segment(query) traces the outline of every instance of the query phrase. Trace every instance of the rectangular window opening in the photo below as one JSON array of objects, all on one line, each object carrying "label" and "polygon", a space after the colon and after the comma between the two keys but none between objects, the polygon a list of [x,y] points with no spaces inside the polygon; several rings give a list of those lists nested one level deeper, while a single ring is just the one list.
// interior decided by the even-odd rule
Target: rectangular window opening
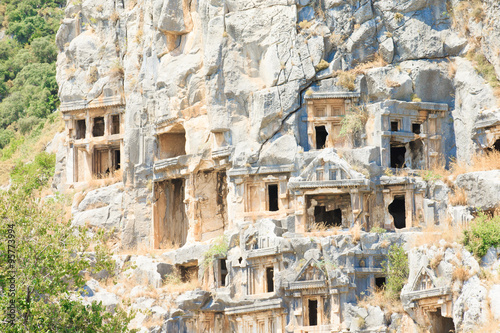
[{"label": "rectangular window opening", "polygon": [[391,121],[390,126],[391,124],[391,131],[395,132],[399,131],[399,122],[397,121]]},{"label": "rectangular window opening", "polygon": [[86,120],[84,119],[80,119],[82,120],[77,120],[76,133],[76,139],[84,139],[86,136]]},{"label": "rectangular window opening", "polygon": [[113,169],[115,170],[119,170],[121,166],[120,159],[121,158],[120,151],[121,150],[117,149],[115,151],[114,149],[113,164]]},{"label": "rectangular window opening", "polygon": [[399,145],[395,145],[391,144],[390,146],[391,168],[403,168],[405,164],[405,158],[406,150],[405,146]]},{"label": "rectangular window opening", "polygon": [[104,135],[104,117],[97,117],[93,119],[93,126],[92,135],[95,137],[99,137]]},{"label": "rectangular window opening", "polygon": [[340,208],[335,209],[331,210],[326,210],[326,206],[320,205],[314,206],[314,214],[315,222],[323,224],[325,227],[329,227],[342,226],[342,213]]},{"label": "rectangular window opening", "polygon": [[224,258],[219,260],[220,268],[220,286],[223,287],[226,285],[226,278],[228,274],[228,272],[226,264],[226,258]]},{"label": "rectangular window opening", "polygon": [[120,116],[118,115],[112,115],[111,133],[112,135],[121,133],[120,132]]},{"label": "rectangular window opening", "polygon": [[312,299],[308,300],[308,312],[309,326],[317,326],[318,324],[318,301],[316,300],[310,300]]},{"label": "rectangular window opening", "polygon": [[421,134],[421,124],[415,123],[413,124],[412,125],[412,132],[415,134]]},{"label": "rectangular window opening", "polygon": [[377,289],[380,289],[384,288],[386,282],[386,278],[384,277],[376,277],[375,280],[375,284]]},{"label": "rectangular window opening", "polygon": [[274,268],[272,267],[267,267],[266,270],[267,291],[268,292],[274,292]]},{"label": "rectangular window opening", "polygon": [[268,197],[269,211],[278,211],[279,209],[278,189],[278,185],[276,184],[269,184],[268,187]]}]

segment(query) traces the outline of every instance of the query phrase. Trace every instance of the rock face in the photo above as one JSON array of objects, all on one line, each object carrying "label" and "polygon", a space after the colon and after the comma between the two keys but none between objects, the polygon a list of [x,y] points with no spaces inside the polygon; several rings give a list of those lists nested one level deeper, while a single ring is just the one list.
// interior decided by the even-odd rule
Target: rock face
[{"label": "rock face", "polygon": [[[123,249],[141,247],[170,250],[163,255],[165,263],[138,259],[132,274],[136,280],[158,289],[175,267],[185,276],[196,276],[213,295],[198,290],[179,298],[172,312],[155,311],[155,318],[165,320],[162,331],[190,331],[205,324],[219,332],[230,330],[245,332],[261,324],[246,322],[250,318],[262,318],[262,326],[290,332],[317,326],[329,330],[417,330],[413,322],[439,321],[435,325],[471,328],[474,320],[485,321],[480,313],[488,294],[482,289],[473,310],[462,308],[464,301],[479,288],[476,280],[465,283],[460,298],[451,300],[446,290],[435,295],[442,303],[440,318],[428,317],[438,309],[407,308],[408,315],[385,316],[379,307],[358,308],[356,299],[382,283],[385,276],[382,265],[390,243],[405,243],[415,228],[442,224],[450,216],[458,222],[470,220],[470,209],[450,206],[451,186],[419,171],[456,163],[469,163],[473,155],[485,149],[500,149],[500,118],[494,91],[494,74],[500,78],[498,17],[500,8],[495,0],[469,1],[310,0],[210,0],[100,1],[69,2],[56,41],[59,50],[57,76],[61,108],[66,125],[64,144],[57,152],[57,170],[54,184],[58,189],[99,187],[76,197],[73,207],[73,223],[117,230]],[[498,204],[498,170],[460,175],[453,186],[466,190],[470,206],[492,209]],[[391,232],[387,236],[361,232],[379,228]],[[487,73],[476,65],[482,60],[491,63]],[[411,268],[411,278],[417,278],[423,264]],[[444,287],[452,284],[444,261],[447,272]],[[152,307],[147,299],[137,307]],[[221,241],[230,248],[223,252]],[[196,270],[204,262],[210,266]]]}]

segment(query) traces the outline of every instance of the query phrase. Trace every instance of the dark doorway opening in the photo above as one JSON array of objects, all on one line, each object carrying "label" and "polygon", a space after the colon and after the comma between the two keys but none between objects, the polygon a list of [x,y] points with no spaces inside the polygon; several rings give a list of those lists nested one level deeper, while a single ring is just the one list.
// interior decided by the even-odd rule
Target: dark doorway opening
[{"label": "dark doorway opening", "polygon": [[324,206],[315,206],[314,208],[314,212],[315,222],[318,223],[324,223],[326,227],[341,226],[342,224],[342,212],[340,208],[334,209],[335,210],[326,211],[326,207]]},{"label": "dark doorway opening", "polygon": [[267,267],[266,270],[267,291],[268,292],[274,292],[274,268],[272,267]]},{"label": "dark doorway opening", "polygon": [[393,216],[395,228],[400,229],[405,228],[406,226],[405,202],[405,196],[403,195],[396,195],[394,198],[393,202],[389,205],[388,210],[389,208],[389,213]]},{"label": "dark doorway opening", "polygon": [[499,151],[500,153],[500,139],[496,140],[496,141],[493,146],[493,150]]},{"label": "dark doorway opening", "polygon": [[415,134],[420,134],[421,132],[421,124],[415,123],[413,123],[412,126],[412,132]]},{"label": "dark doorway opening", "polygon": [[179,270],[181,281],[185,283],[193,280],[197,280],[198,278],[198,267],[196,266],[187,266],[179,265]]},{"label": "dark doorway opening", "polygon": [[392,145],[391,143],[390,150],[391,164],[391,168],[400,168],[404,167],[405,161],[405,157],[406,149],[405,147],[400,145],[401,146]]},{"label": "dark doorway opening", "polygon": [[328,134],[328,133],[325,126],[317,126],[315,127],[316,137],[316,149],[323,149],[325,146]]},{"label": "dark doorway opening", "polygon": [[93,119],[93,128],[92,135],[95,137],[99,137],[104,135],[104,127],[105,129],[104,122],[104,118],[102,117],[97,117]]},{"label": "dark doorway opening", "polygon": [[317,319],[318,313],[317,309],[318,305],[318,301],[316,300],[308,300],[308,312],[309,326],[316,326],[318,325],[318,321]]},{"label": "dark doorway opening", "polygon": [[396,121],[392,122],[391,123],[391,131],[395,132],[399,131],[399,123]]},{"label": "dark doorway opening", "polygon": [[431,323],[431,326],[430,333],[444,333],[455,332],[455,327],[452,318],[444,317],[443,317],[441,312],[441,308],[438,308],[436,312],[428,312],[429,319]]},{"label": "dark doorway opening", "polygon": [[277,211],[279,210],[278,189],[278,185],[276,184],[269,184],[268,187],[268,197],[269,211]]},{"label": "dark doorway opening", "polygon": [[119,170],[120,168],[120,157],[121,159],[120,151],[121,150],[117,149],[115,150],[114,151],[114,164],[113,166],[114,170]]},{"label": "dark doorway opening", "polygon": [[384,288],[386,282],[386,278],[384,277],[376,277],[375,280],[375,285],[377,289],[381,289]]},{"label": "dark doorway opening", "polygon": [[228,272],[226,264],[226,258],[224,258],[219,260],[220,268],[220,286],[223,287],[226,285],[226,278],[228,274]]},{"label": "dark doorway opening", "polygon": [[82,139],[86,137],[86,120],[84,119],[80,119],[82,120],[77,120],[76,133],[76,139]]}]

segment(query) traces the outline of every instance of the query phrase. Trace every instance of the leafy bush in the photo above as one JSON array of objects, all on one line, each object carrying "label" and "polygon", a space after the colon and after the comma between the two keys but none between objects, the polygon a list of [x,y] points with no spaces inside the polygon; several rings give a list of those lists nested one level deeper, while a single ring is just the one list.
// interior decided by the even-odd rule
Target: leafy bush
[{"label": "leafy bush", "polygon": [[472,222],[470,224],[468,228],[464,230],[464,234],[463,243],[466,248],[475,255],[480,258],[485,255],[490,247],[498,247],[500,244],[500,216],[495,216],[491,217],[483,212],[479,212],[477,218]]},{"label": "leafy bush", "polygon": [[393,298],[398,298],[400,292],[407,281],[409,274],[409,270],[408,257],[401,245],[392,244],[389,249],[387,257],[387,262],[385,262],[386,280],[386,291],[388,295]]},{"label": "leafy bush", "polygon": [[364,109],[356,107],[349,110],[343,118],[341,122],[341,128],[339,134],[340,136],[353,135],[359,132],[363,132],[368,116]]},{"label": "leafy bush", "polygon": [[36,126],[41,122],[41,119],[33,116],[32,116],[25,118],[21,118],[18,122],[19,129],[21,133],[23,135],[29,132]]},{"label": "leafy bush", "polygon": [[14,168],[11,173],[11,178],[13,183],[22,186],[23,190],[28,194],[32,192],[33,190],[38,189],[46,184],[50,178],[54,175],[55,167],[55,154],[51,154],[44,152],[42,152],[35,156],[35,160],[31,163],[25,163],[19,162]]},{"label": "leafy bush", "polygon": [[13,131],[9,129],[1,129],[0,127],[0,149],[4,148],[5,146],[9,144],[11,140],[15,137],[15,135]]},{"label": "leafy bush", "polygon": [[204,253],[204,259],[202,263],[202,267],[205,269],[209,267],[213,262],[216,258],[226,256],[228,251],[229,245],[228,241],[226,237],[222,236],[216,239],[215,239],[208,251]]},{"label": "leafy bush", "polygon": [[[94,273],[104,269],[112,273],[114,266],[109,253],[103,245],[106,241],[103,231],[94,232],[93,237],[83,228],[76,232],[69,222],[63,220],[64,210],[60,200],[47,200],[41,205],[39,199],[26,193],[24,185],[13,184],[10,190],[0,192],[0,233],[3,239],[15,240],[15,260],[9,264],[10,256],[4,255],[0,256],[0,288],[4,291],[0,301],[0,316],[6,319],[10,303],[15,305],[16,313],[12,324],[2,320],[0,324],[0,332],[127,332],[127,326],[133,316],[117,308],[115,316],[110,313],[99,303],[84,305],[70,299],[69,294],[72,290],[81,290],[85,283],[84,272]],[[10,267],[12,263],[15,272],[15,293],[11,292]],[[0,242],[0,253],[7,254],[9,242]],[[48,161],[39,158],[37,163],[42,165]],[[91,248],[95,253],[95,260],[91,260]]]},{"label": "leafy bush", "polygon": [[376,233],[379,234],[386,233],[387,231],[386,229],[379,227],[371,227],[373,228],[369,231],[372,233]]}]

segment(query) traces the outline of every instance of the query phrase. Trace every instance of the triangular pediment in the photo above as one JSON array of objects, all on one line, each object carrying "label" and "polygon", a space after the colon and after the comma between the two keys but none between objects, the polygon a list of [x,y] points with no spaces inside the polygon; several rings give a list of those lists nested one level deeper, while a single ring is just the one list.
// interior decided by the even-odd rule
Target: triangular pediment
[{"label": "triangular pediment", "polygon": [[296,278],[295,281],[299,282],[310,281],[322,281],[326,280],[326,275],[322,268],[321,269],[321,264],[317,261],[313,259],[310,259],[304,266],[299,273]]},{"label": "triangular pediment", "polygon": [[432,271],[431,271],[425,267],[421,267],[420,271],[417,274],[412,285],[412,291],[421,291],[435,288],[437,287],[436,285],[435,276]]},{"label": "triangular pediment", "polygon": [[362,174],[354,171],[348,162],[338,156],[336,152],[331,147],[323,150],[317,157],[313,159],[300,175],[298,180],[309,182],[330,180],[334,180],[338,181],[356,179],[361,179],[365,178]]}]

